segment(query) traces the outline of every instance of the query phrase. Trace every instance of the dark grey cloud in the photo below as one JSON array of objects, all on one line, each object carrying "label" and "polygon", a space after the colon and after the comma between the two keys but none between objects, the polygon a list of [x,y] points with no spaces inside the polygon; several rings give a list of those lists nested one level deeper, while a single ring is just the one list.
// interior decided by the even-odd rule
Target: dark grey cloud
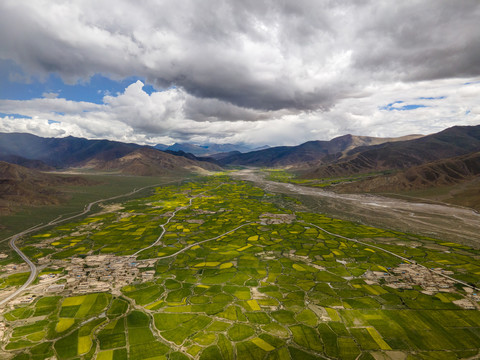
[{"label": "dark grey cloud", "polygon": [[[12,60],[26,72],[23,76],[45,76],[50,73],[58,73],[68,83],[87,79],[97,72],[118,80],[134,75],[143,77],[159,90],[175,86],[182,91],[181,109],[151,111],[151,121],[137,126],[146,130],[163,127],[155,122],[176,113],[195,121],[260,121],[289,114],[306,114],[332,110],[342,100],[368,96],[372,84],[378,87],[397,81],[416,81],[480,76],[480,2],[476,0],[359,1],[333,0],[320,2],[307,0],[285,1],[269,0],[227,1],[213,0],[159,1],[149,0],[135,1],[119,0],[111,1],[81,0],[68,2],[47,0],[3,0],[0,4],[0,58]],[[140,119],[147,110],[138,110]]]},{"label": "dark grey cloud", "polygon": [[377,2],[372,17],[372,8],[364,8],[359,14],[361,25],[358,31],[358,37],[363,39],[364,47],[358,49],[354,65],[361,71],[378,71],[387,76],[393,75],[396,79],[413,81],[475,76],[480,75],[480,29],[478,25],[480,20],[480,1],[452,1],[440,0],[438,1],[411,1],[399,2],[392,8],[390,2]]}]

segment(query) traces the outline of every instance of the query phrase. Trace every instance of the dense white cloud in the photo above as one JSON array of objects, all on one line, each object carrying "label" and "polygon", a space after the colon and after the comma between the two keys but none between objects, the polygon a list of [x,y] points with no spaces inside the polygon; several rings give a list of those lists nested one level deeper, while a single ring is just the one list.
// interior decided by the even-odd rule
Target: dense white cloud
[{"label": "dense white cloud", "polygon": [[[177,140],[292,144],[316,138],[323,139],[346,133],[393,136],[416,132],[429,133],[454,124],[478,124],[478,84],[462,85],[466,82],[476,82],[480,74],[480,3],[476,0],[354,1],[334,0],[320,3],[308,0],[286,1],[267,0],[261,1],[182,0],[177,2],[146,0],[139,1],[49,0],[5,0],[0,3],[0,59],[12,61],[23,69],[24,74],[11,74],[11,80],[43,78],[55,72],[67,83],[74,83],[99,73],[116,80],[139,75],[158,90],[150,95],[142,90],[142,83],[133,83],[121,94],[105,96],[103,104],[68,101],[46,91],[44,98],[24,101],[0,100],[0,113],[28,115],[31,119],[3,117],[0,131],[22,128],[40,134],[55,136],[63,134],[145,142],[167,142]],[[393,109],[399,104],[425,106],[410,110]],[[402,100],[389,111],[383,107]],[[48,119],[61,122],[48,124]]]},{"label": "dense white cloud", "polygon": [[[457,124],[475,125],[480,123],[480,106],[478,102],[480,81],[468,84],[456,79],[410,83],[395,83],[378,88],[374,86],[366,88],[361,97],[340,100],[330,109],[298,113],[285,111],[259,112],[238,108],[239,113],[250,111],[256,118],[249,121],[224,119],[222,110],[231,112],[232,108],[219,100],[196,98],[177,88],[149,94],[143,90],[143,83],[138,81],[128,86],[122,94],[105,96],[103,104],[70,101],[60,98],[42,98],[22,101],[16,100],[0,100],[0,113],[21,114],[20,119],[9,116],[0,119],[0,129],[9,132],[31,132],[44,136],[55,136],[70,135],[91,138],[104,138],[152,144],[179,141],[230,143],[270,144],[275,145],[287,144],[291,145],[314,139],[328,139],[348,133],[360,135],[385,136],[399,136],[416,133],[425,134],[438,131]],[[198,119],[198,112],[191,109],[201,109],[210,106],[216,108],[217,116]]]}]

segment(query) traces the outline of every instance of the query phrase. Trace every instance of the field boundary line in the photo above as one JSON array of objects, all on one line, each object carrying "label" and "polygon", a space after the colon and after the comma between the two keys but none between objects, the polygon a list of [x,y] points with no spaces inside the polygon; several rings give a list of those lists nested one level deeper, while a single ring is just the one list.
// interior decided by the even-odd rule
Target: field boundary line
[{"label": "field boundary line", "polygon": [[84,210],[78,214],[62,219],[58,216],[53,220],[46,224],[41,223],[0,241],[1,242],[9,240],[9,246],[26,262],[30,269],[30,275],[26,282],[13,293],[4,299],[0,301],[0,306],[4,305],[24,291],[36,279],[37,273],[37,268],[35,264],[31,262],[29,258],[16,246],[15,242],[22,237],[33,232],[41,230],[50,226],[54,226],[66,221],[85,215],[91,211],[92,206],[104,201],[108,201],[123,197],[129,196],[149,188],[165,185],[176,182],[178,182],[178,180],[168,182],[159,184],[150,185],[137,189],[135,188],[131,191],[127,193],[118,195],[108,198],[96,200],[84,206]]},{"label": "field boundary line", "polygon": [[173,257],[179,254],[188,250],[193,247],[204,243],[210,241],[216,240],[233,232],[245,226],[251,225],[254,224],[259,224],[256,222],[250,222],[240,225],[235,228],[215,237],[200,241],[200,242],[195,243],[191,244],[180,250],[172,254],[160,257],[152,258],[151,259],[159,260],[168,258]]},{"label": "field boundary line", "polygon": [[330,232],[326,230],[321,227],[311,223],[306,224],[311,225],[330,235],[344,239],[350,241],[361,244],[365,246],[372,247],[378,250],[385,252],[406,262],[414,264],[419,266],[437,275],[438,275],[475,290],[480,291],[480,289],[472,285],[460,280],[454,278],[418,263],[417,261],[403,257],[403,256],[399,255],[375,245],[360,241],[360,240],[350,238],[337,234]]},{"label": "field boundary line", "polygon": [[139,250],[130,256],[137,256],[139,253],[158,245],[158,244],[165,234],[166,232],[165,226],[175,217],[178,211],[187,209],[188,208],[193,205],[192,204],[193,200],[199,197],[205,193],[214,190],[218,189],[221,186],[225,184],[226,183],[222,183],[217,186],[217,187],[210,189],[204,191],[190,198],[189,199],[189,204],[185,206],[181,207],[178,207],[167,220],[164,224],[159,225],[162,229],[161,233],[154,243],[144,248]]}]

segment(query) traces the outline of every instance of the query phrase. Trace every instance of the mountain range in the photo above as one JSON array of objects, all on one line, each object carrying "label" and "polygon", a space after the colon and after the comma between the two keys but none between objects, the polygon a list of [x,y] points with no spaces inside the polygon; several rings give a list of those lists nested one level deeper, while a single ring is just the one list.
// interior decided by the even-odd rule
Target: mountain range
[{"label": "mountain range", "polygon": [[466,155],[434,161],[418,166],[414,166],[402,171],[384,176],[373,176],[369,178],[347,183],[343,183],[337,186],[337,190],[342,190],[342,192],[369,192],[374,191],[378,192],[385,191],[400,191],[415,190],[433,187],[454,185],[465,181],[472,180],[480,174],[480,152],[475,152]]},{"label": "mountain range", "polygon": [[220,170],[220,167],[210,162],[194,160],[183,156],[179,156],[146,147],[142,147],[133,151],[122,157],[107,161],[99,160],[95,158],[83,164],[83,167],[99,170],[114,171],[118,171],[123,174],[133,174],[141,176],[160,176],[175,173],[195,171],[199,172]]},{"label": "mountain range", "polygon": [[[231,166],[290,168],[302,179],[312,179],[344,177],[360,174],[374,174],[362,180],[343,182],[335,187],[335,191],[358,192],[374,192],[405,191],[458,184],[476,180],[480,174],[479,158],[480,146],[480,126],[456,126],[431,135],[413,135],[396,138],[382,138],[348,135],[341,136],[328,141],[311,141],[295,146],[281,146],[242,153],[232,145],[209,145],[208,148],[190,144],[176,144],[162,151],[152,147],[106,140],[90,140],[72,137],[60,138],[43,138],[28,134],[14,133],[10,134],[0,133],[0,160],[30,168],[45,171],[77,167],[124,174],[158,176],[175,173],[214,171]],[[189,149],[198,153],[198,148],[214,152],[221,150],[227,151],[203,157],[184,151]],[[374,175],[388,170],[391,175]],[[6,169],[1,170],[10,173],[13,169]],[[39,180],[39,174],[32,177]]]},{"label": "mountain range", "polygon": [[0,160],[6,160],[0,162],[0,216],[13,212],[20,205],[43,205],[60,204],[67,196],[59,189],[64,185],[88,185],[90,182],[81,177],[66,177],[44,172],[60,169],[73,168],[91,169],[116,174],[122,174],[144,176],[159,176],[175,174],[181,175],[193,172],[201,173],[212,170],[220,170],[220,167],[211,162],[198,160],[194,155],[181,156],[160,151],[150,147],[105,140],[90,140],[72,137],[60,138],[43,138],[28,134],[21,134],[17,133],[9,134],[0,133]]},{"label": "mountain range", "polygon": [[480,126],[454,126],[438,133],[411,140],[384,143],[379,145],[369,146],[359,146],[349,151],[345,154],[332,161],[319,161],[306,169],[302,177],[307,178],[317,178],[343,176],[374,171],[398,169],[404,169],[439,160],[472,153],[480,150]]},{"label": "mountain range", "polygon": [[[328,141],[311,141],[295,146],[281,146],[241,153],[237,150],[232,151],[230,145],[212,145],[208,148],[216,151],[222,149],[230,151],[207,157],[200,157],[180,149],[186,144],[176,144],[165,151],[136,144],[105,140],[90,140],[72,137],[58,138],[43,138],[28,134],[11,133],[11,134],[0,133],[0,160],[42,170],[75,167],[116,170],[135,173],[138,168],[140,173],[151,174],[161,173],[160,169],[171,170],[178,168],[198,167],[207,170],[219,169],[216,163],[224,166],[288,167],[300,172],[303,178],[316,178],[333,177],[384,170],[400,170],[434,161],[468,154],[480,150],[480,126],[456,126],[438,133],[425,136],[413,135],[396,138],[382,138],[348,135],[341,136]],[[146,170],[147,166],[153,169],[155,162],[157,170]],[[200,147],[189,143],[190,147]]]},{"label": "mountain range", "polygon": [[335,138],[329,141],[310,141],[297,146],[286,146],[272,147],[267,149],[254,151],[243,154],[235,154],[223,158],[219,160],[220,164],[225,165],[236,165],[266,167],[283,167],[321,161],[321,160],[329,162],[334,161],[344,156],[346,152],[352,149],[363,146],[369,146],[386,143],[420,138],[423,135],[413,135],[397,138],[381,138],[362,136],[355,136],[350,134]]},{"label": "mountain range", "polygon": [[106,140],[90,140],[82,138],[76,138],[71,136],[63,138],[44,138],[29,134],[21,133],[0,133],[0,160],[7,160],[9,156],[17,157],[17,161],[23,159],[27,165],[32,160],[43,162],[47,166],[55,168],[62,168],[80,165],[80,164],[93,158],[106,161],[121,157],[141,147],[140,145]]},{"label": "mountain range", "polygon": [[0,160],[44,171],[76,167],[81,168],[90,168],[100,170],[115,170],[122,173],[137,175],[157,175],[176,170],[193,169],[202,169],[206,170],[219,169],[216,165],[198,158],[192,155],[187,159],[181,154],[169,154],[153,148],[136,144],[105,140],[91,140],[73,137],[57,138],[44,138],[29,134],[17,133],[0,133]]},{"label": "mountain range", "polygon": [[156,149],[164,151],[181,152],[189,153],[198,156],[215,156],[216,154],[220,154],[234,152],[243,153],[258,150],[262,150],[270,146],[254,147],[250,146],[241,144],[215,144],[197,145],[189,143],[176,143],[169,146],[168,145],[158,144],[154,146]]},{"label": "mountain range", "polygon": [[[415,191],[424,191],[420,196],[427,196],[439,200],[480,209],[480,126],[455,126],[437,133],[425,136],[415,135],[397,138],[377,138],[346,135],[327,141],[312,141],[296,146],[273,147],[265,150],[251,152],[244,154],[235,153],[217,160],[224,166],[233,165],[288,168],[304,179],[344,178],[338,184],[331,186],[332,191],[351,192],[401,193]],[[427,194],[424,190],[438,189]],[[439,197],[440,189],[444,194]],[[383,175],[386,171],[391,175]]]}]

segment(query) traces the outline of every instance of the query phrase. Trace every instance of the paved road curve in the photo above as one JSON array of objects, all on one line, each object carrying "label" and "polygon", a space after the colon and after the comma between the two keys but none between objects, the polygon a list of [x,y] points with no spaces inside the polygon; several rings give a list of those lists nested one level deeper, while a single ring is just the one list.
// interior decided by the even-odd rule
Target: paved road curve
[{"label": "paved road curve", "polygon": [[[37,268],[20,249],[16,246],[15,242],[16,240],[29,232],[28,230],[24,231],[24,232],[14,235],[11,239],[9,243],[13,250],[17,252],[22,259],[27,263],[30,268],[30,275],[26,282],[19,288],[15,292],[11,294],[6,298],[0,301],[0,306],[6,303],[15,297],[27,288],[35,279],[37,275]],[[35,229],[30,231],[37,230]]]},{"label": "paved road curve", "polygon": [[84,209],[81,213],[71,216],[67,218],[61,219],[62,215],[58,217],[45,225],[39,224],[22,232],[0,241],[1,242],[9,240],[9,244],[14,251],[30,266],[30,276],[24,284],[14,292],[0,302],[0,307],[17,296],[27,288],[35,279],[37,275],[37,268],[20,249],[16,246],[15,242],[20,238],[30,233],[41,230],[47,227],[57,225],[60,223],[85,215],[91,211],[92,206],[101,202],[108,201],[123,197],[129,196],[148,188],[164,185],[171,183],[177,182],[179,181],[169,181],[171,182],[146,186],[138,189],[135,189],[130,192],[112,197],[94,201],[86,205]]}]

